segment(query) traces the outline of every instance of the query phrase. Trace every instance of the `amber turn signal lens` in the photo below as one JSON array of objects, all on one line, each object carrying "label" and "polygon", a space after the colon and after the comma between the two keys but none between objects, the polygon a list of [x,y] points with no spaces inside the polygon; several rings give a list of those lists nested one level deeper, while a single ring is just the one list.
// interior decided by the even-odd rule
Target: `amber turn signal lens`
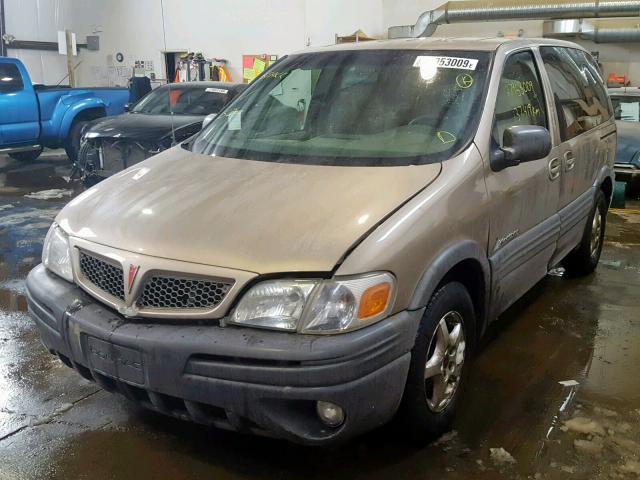
[{"label": "amber turn signal lens", "polygon": [[388,283],[383,283],[367,288],[362,294],[358,311],[358,319],[366,319],[376,315],[384,311],[388,303],[391,290],[391,285]]}]

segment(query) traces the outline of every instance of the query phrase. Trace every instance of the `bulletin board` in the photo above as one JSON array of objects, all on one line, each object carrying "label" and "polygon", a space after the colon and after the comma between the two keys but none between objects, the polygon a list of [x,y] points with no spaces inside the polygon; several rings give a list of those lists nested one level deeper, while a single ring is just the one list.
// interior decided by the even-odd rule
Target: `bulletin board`
[{"label": "bulletin board", "polygon": [[243,61],[243,83],[249,83],[255,79],[259,75],[269,66],[277,60],[277,55],[261,54],[263,55],[243,55],[242,59]]}]

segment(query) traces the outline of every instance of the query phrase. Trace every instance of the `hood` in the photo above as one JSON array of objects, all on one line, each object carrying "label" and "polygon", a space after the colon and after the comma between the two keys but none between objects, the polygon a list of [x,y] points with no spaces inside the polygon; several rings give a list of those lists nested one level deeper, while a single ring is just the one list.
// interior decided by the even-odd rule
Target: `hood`
[{"label": "hood", "polygon": [[617,131],[617,146],[615,163],[622,164],[627,163],[631,163],[633,158],[640,149],[640,123],[636,122],[616,121]]},{"label": "hood", "polygon": [[435,179],[441,171],[441,164],[394,167],[342,167],[286,164],[214,157],[191,153],[177,146],[113,176],[88,190],[68,204],[58,215],[57,222],[71,235],[107,246],[140,254],[260,273],[293,272],[297,271],[330,272],[352,245],[389,214]]},{"label": "hood", "polygon": [[127,113],[120,115],[106,118],[98,121],[85,131],[85,135],[89,138],[130,138],[139,141],[156,141],[165,136],[170,135],[172,126],[177,130],[185,127],[192,126],[196,127],[194,133],[200,129],[204,116],[178,115],[173,115],[173,123],[171,115],[157,115],[145,114]]}]

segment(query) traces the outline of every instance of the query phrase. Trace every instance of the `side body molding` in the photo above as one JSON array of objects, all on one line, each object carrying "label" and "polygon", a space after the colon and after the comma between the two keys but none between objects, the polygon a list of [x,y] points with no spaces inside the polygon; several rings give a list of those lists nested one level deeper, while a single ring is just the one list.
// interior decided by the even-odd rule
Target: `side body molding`
[{"label": "side body molding", "polygon": [[480,245],[471,240],[462,240],[444,248],[441,252],[425,271],[417,284],[413,297],[409,306],[409,310],[415,310],[426,306],[438,286],[452,268],[461,262],[467,260],[475,260],[481,267],[484,279],[485,291],[484,290],[485,308],[484,316],[486,317],[488,302],[490,298],[489,291],[491,283],[491,276],[489,263],[485,252]]}]

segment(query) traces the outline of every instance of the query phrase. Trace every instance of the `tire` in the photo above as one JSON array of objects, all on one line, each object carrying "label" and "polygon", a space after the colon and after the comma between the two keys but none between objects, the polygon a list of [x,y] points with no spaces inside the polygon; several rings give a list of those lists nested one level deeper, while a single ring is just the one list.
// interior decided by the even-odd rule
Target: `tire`
[{"label": "tire", "polygon": [[20,152],[8,154],[11,158],[21,162],[25,162],[34,161],[40,156],[43,150],[42,148],[38,148],[40,149],[30,151]]},{"label": "tire", "polygon": [[580,244],[571,252],[565,258],[562,263],[568,276],[583,276],[592,273],[596,268],[600,258],[604,239],[608,206],[603,192],[599,190],[596,195],[594,204],[590,212]]},{"label": "tire", "polygon": [[64,147],[67,155],[72,163],[76,163],[80,149],[80,145],[82,129],[86,125],[87,121],[78,120],[74,121],[69,131],[68,137]]},{"label": "tire", "polygon": [[[421,442],[433,440],[450,429],[454,418],[467,376],[469,362],[475,343],[476,322],[473,304],[469,293],[461,283],[451,282],[441,287],[431,299],[424,313],[411,354],[411,362],[399,414],[399,420],[403,428],[403,433],[413,440]],[[442,352],[442,322],[446,325],[450,340],[456,323],[460,326],[463,335],[456,349],[455,344],[448,343],[450,351],[441,356],[447,359],[438,366],[434,360],[438,357],[436,350]],[[447,378],[456,385],[450,392],[450,398],[437,403],[436,384],[442,385]],[[432,367],[427,371],[428,359]],[[434,376],[433,371],[441,371]],[[444,397],[449,396],[444,389]],[[457,370],[454,376],[453,370]]]}]

